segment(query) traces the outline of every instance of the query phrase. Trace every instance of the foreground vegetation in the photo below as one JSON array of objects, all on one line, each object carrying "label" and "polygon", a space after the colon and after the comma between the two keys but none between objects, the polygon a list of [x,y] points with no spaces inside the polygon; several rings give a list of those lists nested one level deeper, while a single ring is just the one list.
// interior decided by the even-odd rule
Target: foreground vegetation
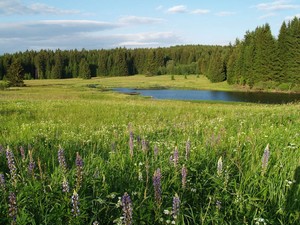
[{"label": "foreground vegetation", "polygon": [[[14,88],[0,92],[0,174],[0,220],[0,224],[98,224],[121,224],[256,224],[298,224],[300,217],[299,209],[300,205],[300,150],[300,104],[276,105],[267,105],[231,103],[198,103],[178,101],[159,101],[138,96],[128,96],[106,91],[106,87],[119,86],[112,80],[93,79],[88,81],[70,80],[26,81],[27,87]],[[149,81],[148,87],[156,86]]]}]

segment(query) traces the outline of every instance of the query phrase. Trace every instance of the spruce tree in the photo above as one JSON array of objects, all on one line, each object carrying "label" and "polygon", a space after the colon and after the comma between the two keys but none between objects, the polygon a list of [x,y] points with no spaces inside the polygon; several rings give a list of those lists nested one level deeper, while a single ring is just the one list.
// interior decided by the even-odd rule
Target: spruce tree
[{"label": "spruce tree", "polygon": [[24,73],[23,68],[19,60],[15,59],[9,67],[7,72],[6,77],[9,86],[21,87],[24,86],[24,80],[23,82],[24,77]]},{"label": "spruce tree", "polygon": [[80,61],[79,68],[79,76],[84,79],[91,79],[91,72],[89,66],[89,65],[86,60],[87,59],[83,59]]}]

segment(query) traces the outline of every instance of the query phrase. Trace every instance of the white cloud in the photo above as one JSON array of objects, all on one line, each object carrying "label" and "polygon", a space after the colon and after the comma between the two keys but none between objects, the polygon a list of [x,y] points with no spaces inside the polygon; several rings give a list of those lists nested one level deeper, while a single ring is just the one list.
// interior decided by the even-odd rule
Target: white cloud
[{"label": "white cloud", "polygon": [[276,11],[292,9],[296,9],[300,8],[300,5],[290,4],[290,1],[286,0],[277,0],[279,1],[275,1],[266,3],[262,3],[258,4],[255,6],[254,7],[259,10],[264,11]]},{"label": "white cloud", "polygon": [[186,6],[184,5],[176,5],[178,6],[174,6],[168,9],[167,12],[170,13],[187,13],[188,11]]},{"label": "white cloud", "polygon": [[156,7],[156,10],[161,11],[163,9],[163,5],[160,5]]},{"label": "white cloud", "polygon": [[296,17],[300,19],[300,13],[298,14],[297,14],[293,16],[289,16],[284,19],[287,21],[288,21],[292,20]]},{"label": "white cloud", "polygon": [[0,47],[1,45],[0,54],[7,52],[9,53],[19,51],[24,51],[28,49],[38,50],[41,49],[76,49],[84,48],[88,49],[107,48],[112,48],[120,46],[133,47],[145,46],[149,47],[166,46],[178,44],[182,43],[180,37],[176,34],[172,32],[148,32],[142,33],[130,32],[126,34],[120,33],[118,32],[118,28],[126,27],[129,24],[121,24],[120,22],[110,23],[100,21],[80,20],[42,20],[44,21],[28,22],[6,23],[0,23]]},{"label": "white cloud", "polygon": [[193,14],[201,14],[199,15],[203,14],[207,14],[210,13],[210,10],[206,9],[197,9],[190,12]]},{"label": "white cloud", "polygon": [[63,14],[77,14],[81,12],[77,10],[68,10],[60,9],[55,7],[40,3],[34,3],[30,5],[25,5],[22,1],[18,0],[1,0],[0,3],[0,15],[11,15],[16,14],[20,15],[29,14],[52,14],[56,15]]},{"label": "white cloud", "polygon": [[271,17],[273,17],[277,15],[277,14],[272,12],[267,14],[266,14],[259,17],[259,19],[265,19]]},{"label": "white cloud", "polygon": [[127,17],[123,17],[119,19],[119,22],[126,24],[156,24],[164,22],[165,20],[158,18],[145,17],[129,16],[125,16]]}]

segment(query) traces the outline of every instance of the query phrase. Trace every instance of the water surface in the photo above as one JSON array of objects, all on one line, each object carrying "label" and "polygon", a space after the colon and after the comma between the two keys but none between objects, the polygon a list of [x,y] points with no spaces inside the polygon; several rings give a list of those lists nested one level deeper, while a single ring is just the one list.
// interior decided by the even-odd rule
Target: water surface
[{"label": "water surface", "polygon": [[230,92],[220,91],[198,90],[179,90],[171,89],[153,90],[139,89],[139,90],[127,88],[115,88],[114,90],[122,93],[133,94],[140,94],[144,96],[149,96],[155,99],[164,99],[187,100],[198,100],[215,101],[238,102],[266,103],[269,104],[281,104],[293,102],[300,101],[300,94],[290,93],[292,94],[282,93],[276,93],[254,92]]}]

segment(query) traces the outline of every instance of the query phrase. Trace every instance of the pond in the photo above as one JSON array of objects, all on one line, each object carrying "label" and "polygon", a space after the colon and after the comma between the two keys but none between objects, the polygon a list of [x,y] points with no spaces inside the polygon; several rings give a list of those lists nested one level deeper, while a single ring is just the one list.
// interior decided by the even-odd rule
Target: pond
[{"label": "pond", "polygon": [[156,89],[152,90],[140,89],[120,88],[116,88],[112,90],[119,92],[129,94],[139,94],[145,96],[149,96],[155,99],[163,99],[186,100],[198,100],[215,101],[238,102],[264,103],[267,104],[281,104],[293,102],[300,101],[300,94],[290,93],[292,94],[282,93],[277,93],[255,92],[230,92],[220,91],[198,90],[186,90],[164,89]]}]

